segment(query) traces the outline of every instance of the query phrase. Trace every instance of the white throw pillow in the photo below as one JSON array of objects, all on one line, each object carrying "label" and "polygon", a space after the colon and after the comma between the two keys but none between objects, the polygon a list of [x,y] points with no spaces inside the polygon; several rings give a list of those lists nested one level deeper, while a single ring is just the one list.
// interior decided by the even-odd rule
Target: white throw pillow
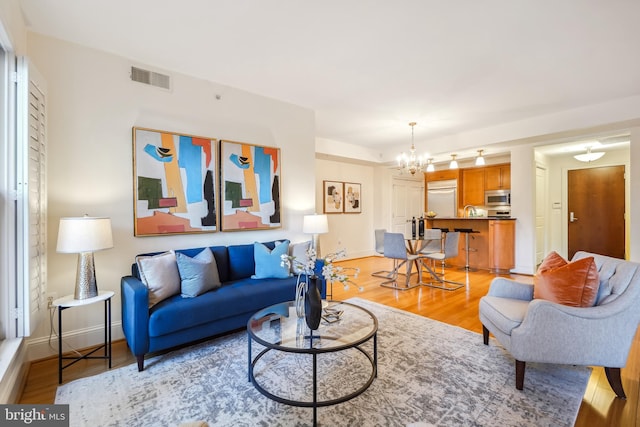
[{"label": "white throw pillow", "polygon": [[140,256],[136,258],[140,275],[142,281],[149,290],[149,308],[161,301],[169,297],[180,293],[180,285],[181,283],[175,253],[172,251],[153,256]]},{"label": "white throw pillow", "polygon": [[300,263],[306,265],[308,261],[307,251],[311,245],[311,241],[307,241],[298,243],[290,244],[289,249],[289,256],[295,257],[295,260],[292,261],[290,270],[292,274],[296,275],[300,273]]}]

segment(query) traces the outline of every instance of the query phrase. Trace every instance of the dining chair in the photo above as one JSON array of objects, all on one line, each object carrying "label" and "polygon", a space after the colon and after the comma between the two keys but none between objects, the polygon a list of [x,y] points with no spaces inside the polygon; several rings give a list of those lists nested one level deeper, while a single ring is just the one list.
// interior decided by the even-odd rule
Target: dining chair
[{"label": "dining chair", "polygon": [[[375,249],[378,254],[384,255],[384,234],[386,233],[386,229],[374,229],[375,243]],[[388,279],[392,278],[394,273],[393,271],[385,270],[375,271],[375,272],[371,273],[372,276],[377,277]]]},{"label": "dining chair", "polygon": [[[419,277],[417,282],[412,284],[410,281],[412,275],[411,272],[414,262],[420,258],[420,254],[408,254],[404,235],[401,233],[394,233],[384,232],[384,257],[393,259],[394,263],[393,276],[387,281],[381,283],[381,286],[403,291],[414,288],[420,285],[421,281],[421,267],[418,272]],[[403,274],[398,271],[404,264],[406,271],[404,282],[404,286],[399,285],[397,278]]]},{"label": "dining chair", "polygon": [[[442,251],[422,254],[420,256],[420,265],[428,270],[431,275],[432,280],[430,282],[422,283],[420,284],[427,286],[445,290],[455,290],[466,285],[464,283],[447,280],[445,277],[444,262],[448,259],[456,257],[458,253],[459,238],[460,234],[459,232],[448,232],[445,237]],[[442,272],[439,276],[424,260],[428,260],[434,262],[439,260],[442,264]]]}]

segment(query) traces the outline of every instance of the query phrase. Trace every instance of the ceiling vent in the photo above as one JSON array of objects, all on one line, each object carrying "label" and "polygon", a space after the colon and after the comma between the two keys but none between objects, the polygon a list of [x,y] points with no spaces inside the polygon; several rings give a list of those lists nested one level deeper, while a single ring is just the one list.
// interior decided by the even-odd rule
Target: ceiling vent
[{"label": "ceiling vent", "polygon": [[171,76],[132,66],[131,69],[131,80],[137,82],[154,86],[169,90],[171,89]]}]

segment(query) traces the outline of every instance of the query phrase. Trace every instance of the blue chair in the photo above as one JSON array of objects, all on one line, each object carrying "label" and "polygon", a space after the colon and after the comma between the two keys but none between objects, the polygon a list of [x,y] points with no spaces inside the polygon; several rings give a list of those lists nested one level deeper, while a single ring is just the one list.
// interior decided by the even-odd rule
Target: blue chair
[{"label": "blue chair", "polygon": [[[386,233],[386,229],[374,229],[375,241],[375,249],[378,254],[384,255],[384,234]],[[388,279],[392,279],[394,272],[392,271],[385,270],[382,270],[371,273],[372,276],[377,277]]]},{"label": "blue chair", "polygon": [[[402,233],[392,233],[384,232],[384,257],[393,259],[394,263],[394,268],[390,280],[381,283],[381,286],[404,291],[419,286],[421,282],[421,267],[418,272],[419,276],[418,283],[410,284],[411,272],[413,263],[421,257],[417,254],[409,254],[406,247],[405,238]],[[398,271],[404,264],[406,267],[405,281],[404,286],[399,285],[397,279],[402,274]]]},{"label": "blue chair", "polygon": [[[463,283],[447,280],[444,278],[444,263],[447,259],[456,257],[458,253],[459,238],[460,234],[459,232],[448,232],[446,235],[443,251],[427,253],[420,256],[420,260],[421,268],[424,267],[428,270],[431,275],[433,280],[429,282],[420,284],[427,286],[450,291],[458,289],[466,285]],[[442,273],[440,277],[428,264],[422,261],[426,259],[433,261],[442,261]]]}]

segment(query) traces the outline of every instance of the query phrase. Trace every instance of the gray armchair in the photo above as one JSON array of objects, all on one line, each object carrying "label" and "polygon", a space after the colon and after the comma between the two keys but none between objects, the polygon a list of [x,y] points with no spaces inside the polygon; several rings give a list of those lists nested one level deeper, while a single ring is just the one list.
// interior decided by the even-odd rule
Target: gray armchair
[{"label": "gray armchair", "polygon": [[626,398],[620,376],[620,369],[626,365],[628,354],[640,320],[640,264],[610,257],[578,251],[572,260],[593,256],[599,273],[600,284],[595,306],[586,308],[565,306],[541,299],[533,299],[533,286],[498,277],[492,281],[488,294],[480,299],[479,316],[482,323],[484,344],[488,345],[489,332],[516,358],[516,388],[522,391],[524,383],[525,363],[530,362],[595,366],[603,366],[610,385],[618,397]]}]

